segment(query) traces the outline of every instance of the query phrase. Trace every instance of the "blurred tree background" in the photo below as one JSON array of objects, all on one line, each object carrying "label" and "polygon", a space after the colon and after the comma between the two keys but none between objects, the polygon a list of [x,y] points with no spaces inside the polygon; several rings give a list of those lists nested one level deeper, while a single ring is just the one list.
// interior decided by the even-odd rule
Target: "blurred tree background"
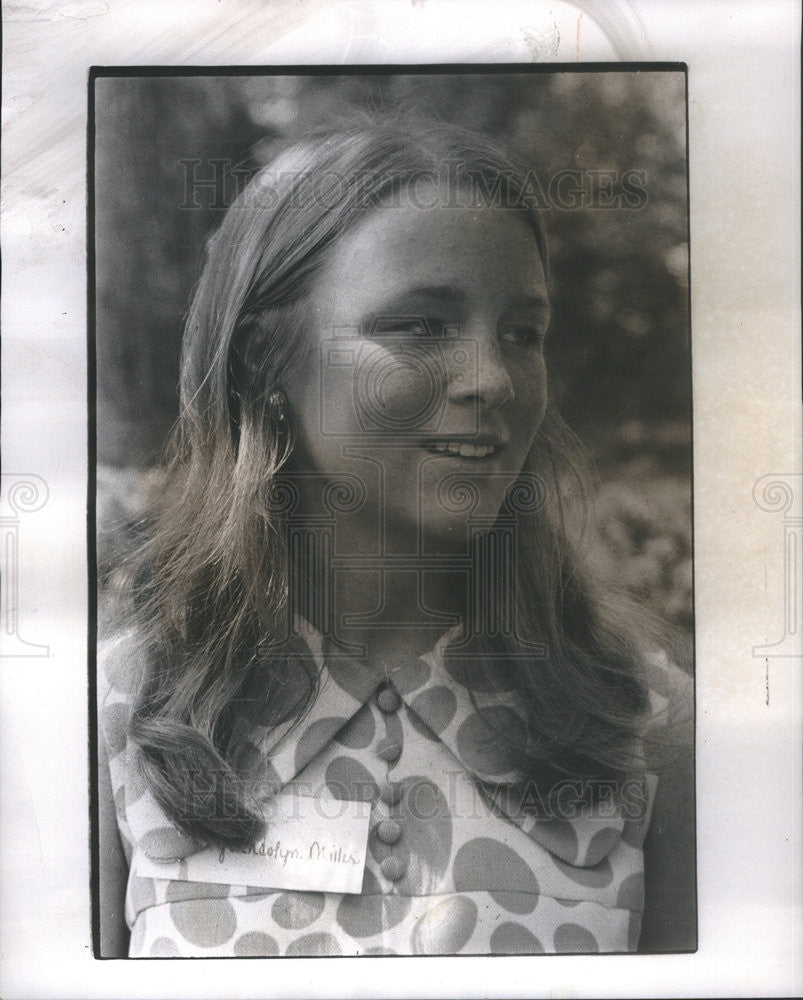
[{"label": "blurred tree background", "polygon": [[[602,574],[645,599],[687,636],[691,627],[690,366],[688,300],[685,81],[681,73],[616,71],[443,74],[106,77],[96,80],[95,195],[98,511],[101,530],[132,515],[146,470],[156,462],[177,410],[178,360],[183,317],[202,262],[204,241],[246,180],[288,141],[351,107],[381,110],[401,103],[429,109],[436,116],[499,135],[545,179],[562,170],[582,171],[584,188],[602,185],[599,201],[622,194],[622,174],[640,170],[646,195],[634,207],[553,209],[546,215],[552,253],[554,318],[549,345],[550,371],[565,416],[588,446],[600,470],[597,512],[599,527],[590,551]],[[101,543],[101,557],[113,564],[115,545]]]}]

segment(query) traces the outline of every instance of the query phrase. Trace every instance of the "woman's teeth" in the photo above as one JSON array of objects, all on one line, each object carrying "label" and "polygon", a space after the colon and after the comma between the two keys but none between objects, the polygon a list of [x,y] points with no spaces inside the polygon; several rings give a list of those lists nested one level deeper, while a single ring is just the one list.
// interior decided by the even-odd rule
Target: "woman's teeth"
[{"label": "woman's teeth", "polygon": [[433,442],[426,445],[427,449],[435,453],[458,455],[465,458],[483,458],[495,452],[495,446],[491,444],[475,444],[463,442]]}]

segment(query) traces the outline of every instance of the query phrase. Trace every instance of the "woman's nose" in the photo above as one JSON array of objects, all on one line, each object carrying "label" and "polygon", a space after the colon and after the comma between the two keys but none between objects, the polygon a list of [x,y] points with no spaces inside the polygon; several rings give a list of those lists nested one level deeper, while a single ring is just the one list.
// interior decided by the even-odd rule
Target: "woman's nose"
[{"label": "woman's nose", "polygon": [[455,351],[450,370],[449,395],[452,402],[478,402],[489,408],[497,408],[511,401],[515,394],[512,380],[495,335],[491,338],[463,340]]}]

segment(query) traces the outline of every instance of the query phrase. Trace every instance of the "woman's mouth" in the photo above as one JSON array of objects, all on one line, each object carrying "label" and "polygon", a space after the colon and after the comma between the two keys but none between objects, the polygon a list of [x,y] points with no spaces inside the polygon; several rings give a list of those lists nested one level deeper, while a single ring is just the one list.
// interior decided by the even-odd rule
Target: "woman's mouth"
[{"label": "woman's mouth", "polygon": [[482,459],[495,455],[501,446],[494,443],[471,442],[461,441],[432,441],[424,442],[424,448],[434,454],[448,455],[470,459]]}]

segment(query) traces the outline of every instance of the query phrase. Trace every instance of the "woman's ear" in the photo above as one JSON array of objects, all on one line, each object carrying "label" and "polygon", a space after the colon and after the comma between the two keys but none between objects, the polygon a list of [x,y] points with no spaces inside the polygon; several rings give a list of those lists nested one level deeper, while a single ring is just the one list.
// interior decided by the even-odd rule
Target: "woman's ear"
[{"label": "woman's ear", "polygon": [[[243,314],[237,322],[229,353],[229,389],[242,400],[251,394],[262,397],[287,387],[292,374],[303,370],[308,353],[305,349],[301,308],[297,303]],[[283,400],[285,413],[289,412],[286,395]]]},{"label": "woman's ear", "polygon": [[260,374],[260,363],[263,353],[259,348],[260,332],[258,318],[252,315],[239,319],[230,343],[227,374],[228,388],[228,401],[230,422],[235,441],[238,437],[241,422],[243,401],[259,383],[264,384],[263,378]]},{"label": "woman's ear", "polygon": [[288,418],[289,412],[289,401],[287,396],[283,390],[279,388],[272,392],[269,398],[269,406],[276,419],[279,424],[285,423]]},{"label": "woman's ear", "polygon": [[230,372],[235,380],[235,385],[241,393],[246,384],[250,384],[262,373],[268,340],[264,326],[264,322],[258,314],[247,314],[238,321],[231,344],[230,353]]}]

